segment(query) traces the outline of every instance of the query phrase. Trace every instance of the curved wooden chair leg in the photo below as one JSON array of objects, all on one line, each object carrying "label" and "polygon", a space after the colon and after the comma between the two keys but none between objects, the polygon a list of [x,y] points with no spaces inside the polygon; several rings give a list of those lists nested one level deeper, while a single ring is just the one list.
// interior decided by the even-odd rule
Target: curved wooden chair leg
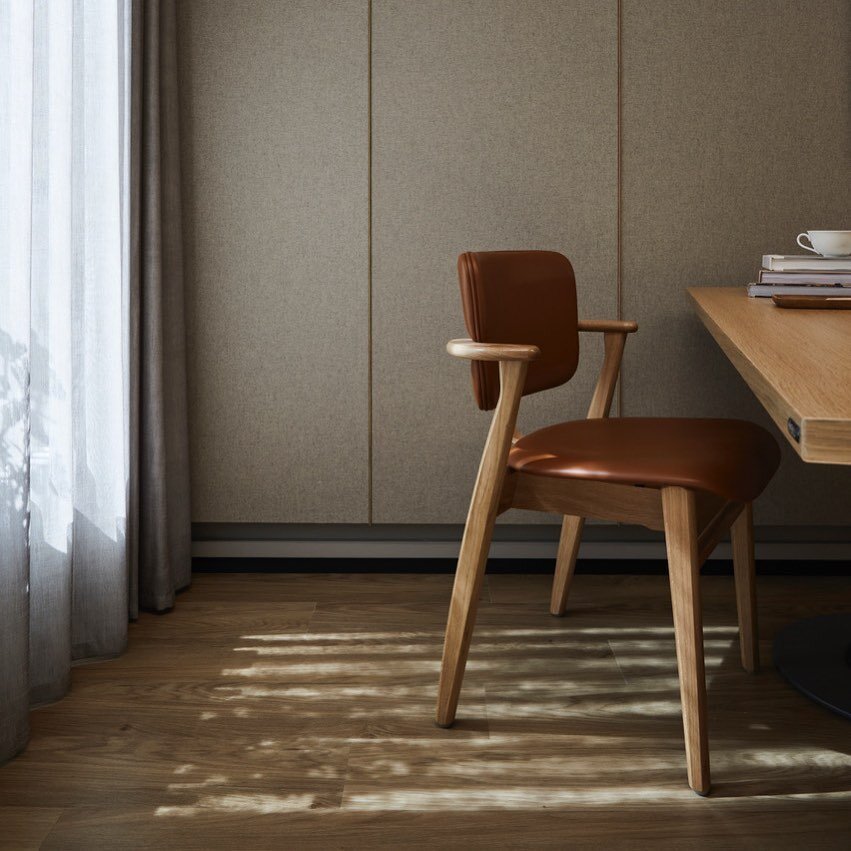
[{"label": "curved wooden chair leg", "polygon": [[710,778],[704,660],[699,575],[698,537],[694,493],[680,487],[669,487],[662,490],[664,520],[681,695],[689,786],[698,794],[706,795],[710,788]]},{"label": "curved wooden chair leg", "polygon": [[582,531],[584,524],[584,518],[572,515],[564,515],[558,550],[556,566],[551,595],[550,608],[550,614],[557,616],[561,616],[565,613],[568,596],[575,568],[577,555]]},{"label": "curved wooden chair leg", "polygon": [[457,567],[446,632],[438,694],[436,720],[437,726],[448,727],[454,723],[463,678],[485,572],[487,557],[494,525],[492,520],[489,524],[471,528],[468,524]]},{"label": "curved wooden chair leg", "polygon": [[454,721],[483,581],[488,553],[507,467],[507,460],[528,363],[521,361],[500,361],[500,398],[491,425],[474,487],[459,556],[446,630],[435,722],[442,727],[451,726]]},{"label": "curved wooden chair leg", "polygon": [[739,628],[740,651],[743,668],[750,673],[759,671],[759,647],[756,599],[752,505],[748,502],[731,527],[731,537]]}]

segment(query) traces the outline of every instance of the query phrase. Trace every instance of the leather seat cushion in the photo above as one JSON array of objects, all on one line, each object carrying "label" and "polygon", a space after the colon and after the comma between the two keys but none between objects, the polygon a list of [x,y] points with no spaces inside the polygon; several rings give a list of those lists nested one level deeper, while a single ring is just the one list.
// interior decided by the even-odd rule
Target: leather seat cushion
[{"label": "leather seat cushion", "polygon": [[779,448],[773,436],[764,429],[750,422],[727,419],[649,418],[614,418],[608,419],[569,421],[541,429],[520,438],[510,451],[509,468],[535,475],[593,480],[655,487],[676,486],[711,492],[727,499],[746,502],[755,499],[762,491],[778,467],[780,456]]}]

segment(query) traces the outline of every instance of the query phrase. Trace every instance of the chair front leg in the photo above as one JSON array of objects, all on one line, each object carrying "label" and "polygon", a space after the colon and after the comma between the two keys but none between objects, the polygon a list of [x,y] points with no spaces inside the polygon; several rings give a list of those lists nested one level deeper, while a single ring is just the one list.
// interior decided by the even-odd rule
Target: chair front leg
[{"label": "chair front leg", "polygon": [[581,535],[584,524],[584,518],[572,515],[565,515],[563,520],[551,597],[550,608],[550,614],[561,617],[565,612],[570,586],[574,573]]},{"label": "chair front leg", "polygon": [[478,604],[481,593],[486,563],[507,466],[507,461],[527,368],[526,362],[504,361],[500,363],[501,393],[486,443],[473,492],[458,560],[446,631],[437,703],[436,722],[441,727],[451,726],[454,721]]},{"label": "chair front leg", "polygon": [[495,511],[481,522],[467,522],[458,561],[446,630],[437,704],[436,723],[442,727],[450,727],[454,722],[479,600],[481,594],[487,558],[492,536],[495,518]]},{"label": "chair front leg", "polygon": [[698,535],[694,492],[678,487],[669,487],[662,490],[663,511],[681,695],[688,777],[690,787],[700,795],[706,795],[710,787],[710,778],[704,660],[699,575]]},{"label": "chair front leg", "polygon": [[759,668],[759,647],[756,603],[755,568],[752,511],[752,504],[748,502],[731,527],[731,537],[739,628],[740,651],[742,664],[746,672],[755,673]]}]

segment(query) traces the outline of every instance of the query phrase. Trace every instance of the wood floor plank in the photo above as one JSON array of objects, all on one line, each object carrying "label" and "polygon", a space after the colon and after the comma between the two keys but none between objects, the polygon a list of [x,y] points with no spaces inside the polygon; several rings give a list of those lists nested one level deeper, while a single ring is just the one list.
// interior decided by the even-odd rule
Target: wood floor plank
[{"label": "wood floor plank", "polygon": [[311,802],[307,806],[339,806],[349,747],[339,744],[334,747],[297,747],[271,729],[262,731],[251,727],[232,731],[230,738],[210,738],[197,734],[188,737],[152,736],[128,732],[120,736],[100,737],[67,735],[51,737],[26,752],[0,771],[0,800],[9,805],[67,807],[99,804],[108,800],[115,807],[141,805],[181,807],[191,805],[200,798],[216,797],[234,790],[259,794],[270,787]]},{"label": "wood floor plank", "polygon": [[300,632],[306,631],[315,613],[316,604],[312,602],[245,602],[236,607],[228,601],[199,601],[187,596],[181,597],[176,609],[164,615],[142,612],[137,620],[129,626],[129,639],[133,647],[142,641],[171,642],[190,639],[196,649],[202,641],[206,646],[211,643],[232,642],[234,637],[242,634]]},{"label": "wood floor plank", "polygon": [[286,798],[270,795],[265,798],[237,798],[179,816],[138,808],[118,811],[108,808],[80,808],[66,812],[41,847],[46,851],[89,851],[93,848],[136,849],[156,846],[201,851],[208,849],[245,849],[276,851],[280,849],[533,849],[628,849],[651,848],[675,851],[688,848],[728,851],[732,849],[817,849],[821,851],[847,851],[847,800],[803,801],[788,798],[767,802],[759,809],[736,800],[713,802],[711,807],[689,798],[659,805],[643,800],[625,803],[614,797],[602,805],[549,808],[537,806],[503,811],[491,806],[418,810],[403,802],[395,809],[292,811]]},{"label": "wood floor plank", "polygon": [[847,606],[847,579],[765,577],[758,580],[765,671],[753,677],[739,668],[734,591],[729,577],[705,577],[708,702],[714,787],[709,799],[696,798],[686,787],[679,693],[666,577],[577,577],[566,618],[547,614],[549,577],[495,576],[480,609],[455,728],[442,730],[432,724],[442,637],[452,578],[361,574],[327,583],[328,576],[267,575],[260,579],[206,574],[169,615],[143,618],[132,627],[129,651],[117,660],[74,668],[71,693],[63,700],[32,712],[32,740],[25,754],[0,769],[0,804],[7,808],[18,847],[74,848],[566,848],[847,848],[851,827],[851,727],[790,688],[770,667],[770,637],[782,624],[801,615]]},{"label": "wood floor plank", "polygon": [[[395,599],[415,599],[420,602],[444,601],[448,604],[451,594],[453,578],[450,574],[364,574],[360,573],[314,574],[236,573],[232,574],[195,574],[192,587],[185,593],[194,601],[265,602],[335,602],[346,601],[390,603]],[[486,585],[485,599],[490,599]]]},{"label": "wood floor plank", "polygon": [[5,851],[27,851],[40,848],[42,842],[63,813],[62,808],[8,806],[4,804],[0,806],[0,850]]},{"label": "wood floor plank", "polygon": [[[667,575],[580,575],[575,576],[571,589],[568,611],[590,607],[618,607],[626,602],[652,607],[670,608],[670,593]],[[841,576],[760,576],[757,562],[757,595],[761,610],[764,606],[770,615],[777,607],[806,609],[815,607],[820,610],[826,605],[847,604],[848,578]],[[550,575],[494,574],[488,577],[491,601],[496,604],[517,605],[539,605],[546,611],[552,579]],[[716,604],[726,608],[731,604],[735,607],[735,591],[732,576],[701,576],[701,593],[703,604],[711,609],[716,608]]]}]

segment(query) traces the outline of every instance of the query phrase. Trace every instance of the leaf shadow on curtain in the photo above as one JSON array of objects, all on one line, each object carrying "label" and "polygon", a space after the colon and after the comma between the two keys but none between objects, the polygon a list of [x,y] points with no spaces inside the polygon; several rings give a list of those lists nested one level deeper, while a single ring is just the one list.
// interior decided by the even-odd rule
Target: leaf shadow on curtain
[{"label": "leaf shadow on curtain", "polygon": [[27,716],[28,702],[28,587],[27,518],[28,467],[26,460],[26,438],[28,418],[27,392],[29,371],[26,344],[12,337],[10,332],[0,326],[0,635],[3,651],[0,655],[0,761],[20,751],[25,745],[28,733]]}]

